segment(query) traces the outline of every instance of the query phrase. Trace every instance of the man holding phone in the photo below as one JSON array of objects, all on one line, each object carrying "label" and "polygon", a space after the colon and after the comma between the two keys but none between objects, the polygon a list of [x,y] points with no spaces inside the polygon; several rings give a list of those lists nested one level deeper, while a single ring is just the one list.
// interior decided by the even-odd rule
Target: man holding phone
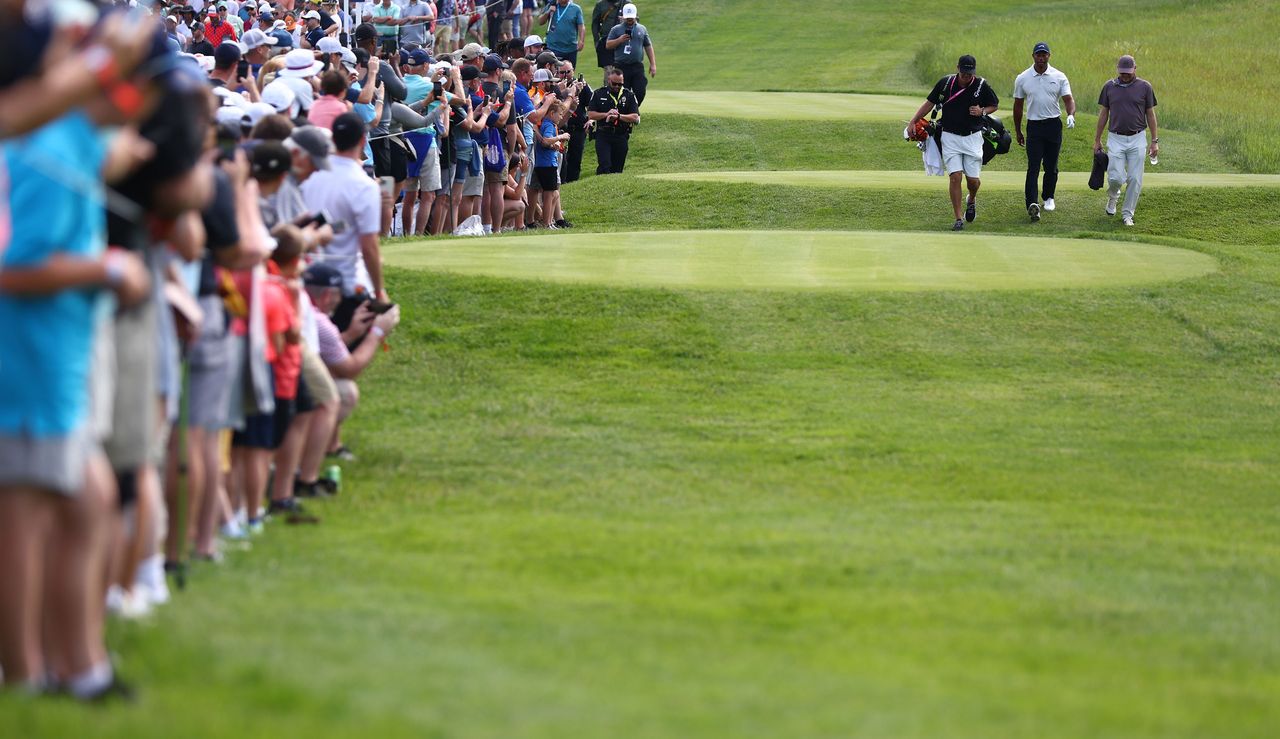
[{"label": "man holding phone", "polygon": [[378,184],[364,173],[363,162],[367,129],[358,113],[348,112],[337,117],[333,124],[333,144],[337,154],[328,157],[329,169],[317,172],[303,182],[301,188],[308,210],[315,213],[327,213],[335,234],[333,241],[325,248],[320,261],[336,268],[342,275],[343,300],[333,317],[340,329],[345,329],[359,304],[371,297],[389,303],[383,282],[379,238],[382,231],[382,196]]},{"label": "man holding phone", "polygon": [[627,2],[622,11],[622,22],[609,32],[605,47],[613,52],[613,66],[621,70],[624,76],[623,86],[633,92],[638,106],[642,104],[646,94],[648,80],[644,72],[643,58],[647,56],[649,63],[649,76],[656,77],[657,72],[655,55],[652,43],[646,27],[638,23],[638,13],[635,5]]},{"label": "man holding phone", "polygon": [[596,149],[598,162],[597,175],[621,173],[624,168],[629,146],[629,137],[632,127],[640,122],[638,98],[623,85],[624,74],[618,67],[612,67],[608,72],[608,86],[595,91],[590,102],[587,116],[597,126]]}]

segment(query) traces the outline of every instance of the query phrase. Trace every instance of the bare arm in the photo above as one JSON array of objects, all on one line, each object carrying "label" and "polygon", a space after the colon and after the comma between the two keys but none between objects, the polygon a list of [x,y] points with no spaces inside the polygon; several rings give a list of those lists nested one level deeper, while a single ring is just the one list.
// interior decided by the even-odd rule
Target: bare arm
[{"label": "bare arm", "polygon": [[924,117],[934,106],[933,102],[926,100],[924,104],[919,108],[910,121],[910,125],[914,125],[918,121]]},{"label": "bare arm", "polygon": [[1100,106],[1098,120],[1096,128],[1094,145],[1095,151],[1101,151],[1102,147],[1101,141],[1103,133],[1106,128],[1109,117],[1109,109],[1104,106]]},{"label": "bare arm", "polygon": [[649,77],[656,77],[657,73],[655,52],[653,44],[650,39],[650,43],[644,48],[649,61]]},{"label": "bare arm", "polygon": [[1158,125],[1155,108],[1153,107],[1146,110],[1147,125],[1151,133],[1151,141],[1149,147],[1149,156],[1155,156],[1158,152],[1159,148],[1158,139]]},{"label": "bare arm", "polygon": [[1076,104],[1072,95],[1064,95],[1062,99],[1064,103],[1067,114],[1074,116],[1076,112]]}]

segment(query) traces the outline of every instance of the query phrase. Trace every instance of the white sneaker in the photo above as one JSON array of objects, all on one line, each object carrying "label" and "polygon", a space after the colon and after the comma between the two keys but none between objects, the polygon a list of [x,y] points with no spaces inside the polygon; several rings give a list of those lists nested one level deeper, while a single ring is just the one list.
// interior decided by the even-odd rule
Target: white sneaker
[{"label": "white sneaker", "polygon": [[1109,194],[1107,199],[1105,211],[1108,216],[1115,216],[1119,196],[1118,194],[1114,195]]},{"label": "white sneaker", "polygon": [[134,589],[143,592],[153,606],[163,605],[169,602],[171,598],[163,566],[163,555],[158,554],[141,562],[135,584]]},{"label": "white sneaker", "polygon": [[1056,208],[1055,200],[1053,198],[1049,198],[1044,201],[1043,206],[1043,210],[1047,212],[1053,212]]},{"label": "white sneaker", "polygon": [[1129,227],[1135,226],[1132,217],[1125,216],[1122,221],[1124,226]]}]

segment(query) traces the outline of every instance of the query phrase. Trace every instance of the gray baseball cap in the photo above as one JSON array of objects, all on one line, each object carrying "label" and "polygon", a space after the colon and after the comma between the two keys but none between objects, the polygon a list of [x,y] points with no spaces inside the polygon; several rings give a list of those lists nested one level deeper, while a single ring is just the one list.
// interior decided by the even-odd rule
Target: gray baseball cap
[{"label": "gray baseball cap", "polygon": [[1117,72],[1130,73],[1136,71],[1136,63],[1134,57],[1130,55],[1122,55],[1117,62]]},{"label": "gray baseball cap", "polygon": [[286,142],[291,148],[295,147],[307,154],[318,169],[327,170],[329,166],[328,156],[333,153],[333,146],[330,136],[327,131],[315,126],[302,126],[295,128]]}]

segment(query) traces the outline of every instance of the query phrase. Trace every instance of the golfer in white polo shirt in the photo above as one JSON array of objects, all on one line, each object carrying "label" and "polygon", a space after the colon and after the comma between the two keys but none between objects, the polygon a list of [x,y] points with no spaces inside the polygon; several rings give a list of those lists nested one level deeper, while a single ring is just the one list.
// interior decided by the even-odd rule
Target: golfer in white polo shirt
[{"label": "golfer in white polo shirt", "polygon": [[[1051,53],[1048,43],[1038,42],[1033,49],[1033,65],[1015,78],[1013,96],[1014,100],[1013,121],[1018,144],[1027,148],[1028,166],[1025,185],[1025,205],[1032,221],[1039,221],[1041,212],[1040,197],[1043,197],[1043,210],[1050,212],[1055,210],[1055,195],[1058,176],[1058,163],[1063,137],[1059,98],[1065,105],[1067,112],[1066,127],[1073,130],[1075,123],[1074,115],[1076,108],[1067,76],[1049,64]],[[1027,118],[1027,132],[1024,140],[1022,121],[1024,110]],[[1039,174],[1042,163],[1044,171],[1043,188],[1039,187]]]}]

